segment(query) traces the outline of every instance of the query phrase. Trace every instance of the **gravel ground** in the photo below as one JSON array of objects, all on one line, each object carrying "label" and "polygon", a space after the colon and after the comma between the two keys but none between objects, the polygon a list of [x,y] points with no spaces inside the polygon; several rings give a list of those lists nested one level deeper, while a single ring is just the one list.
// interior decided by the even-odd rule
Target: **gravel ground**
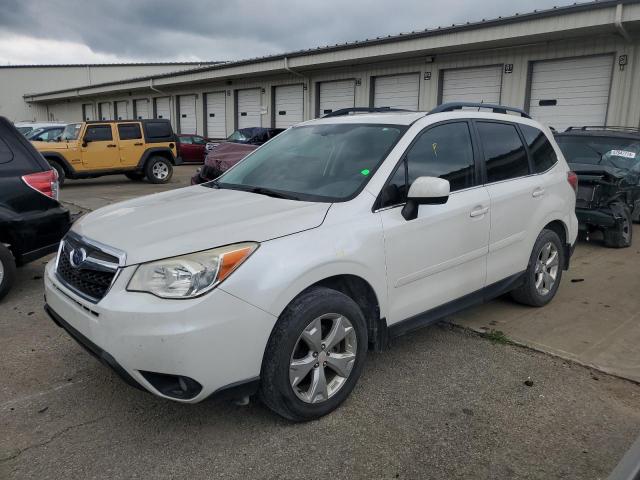
[{"label": "gravel ground", "polygon": [[[0,387],[0,478],[66,479],[141,478],[319,479],[324,478],[416,479],[435,478],[605,478],[640,431],[640,386],[562,360],[519,347],[494,342],[448,325],[437,325],[396,340],[389,351],[370,355],[362,380],[344,406],[322,420],[294,425],[276,416],[255,400],[246,408],[216,401],[190,406],[166,401],[130,388],[80,348],[42,313],[41,261],[20,270],[20,284],[2,304],[0,354],[4,381]],[[529,377],[534,385],[524,385]]]}]

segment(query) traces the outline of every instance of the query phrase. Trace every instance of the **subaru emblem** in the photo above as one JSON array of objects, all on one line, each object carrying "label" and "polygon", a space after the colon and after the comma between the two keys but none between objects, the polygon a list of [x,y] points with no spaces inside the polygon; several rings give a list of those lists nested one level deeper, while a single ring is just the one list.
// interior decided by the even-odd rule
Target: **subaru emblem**
[{"label": "subaru emblem", "polygon": [[69,258],[71,265],[75,268],[79,268],[84,261],[86,260],[87,254],[86,250],[83,248],[79,248],[75,249],[72,249],[70,253]]}]

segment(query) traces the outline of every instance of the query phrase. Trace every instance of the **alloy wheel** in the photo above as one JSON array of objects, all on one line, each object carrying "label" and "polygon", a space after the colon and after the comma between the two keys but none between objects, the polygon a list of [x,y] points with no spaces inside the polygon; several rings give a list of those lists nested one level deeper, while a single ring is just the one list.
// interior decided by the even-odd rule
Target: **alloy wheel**
[{"label": "alloy wheel", "polygon": [[313,320],[303,331],[296,343],[291,356],[289,370],[290,384],[297,397],[306,403],[318,403],[326,401],[334,395],[343,387],[350,375],[356,360],[357,350],[357,338],[355,330],[351,322],[345,316],[338,314],[325,314]]},{"label": "alloy wheel", "polygon": [[537,259],[534,270],[535,284],[536,289],[539,295],[544,296],[548,295],[555,285],[558,276],[559,264],[559,253],[555,245],[551,242],[547,242],[543,247],[540,252]]},{"label": "alloy wheel", "polygon": [[164,180],[169,174],[169,169],[166,163],[162,162],[157,162],[153,165],[152,172],[154,176],[154,177],[160,180]]},{"label": "alloy wheel", "polygon": [[4,265],[0,260],[0,285],[1,285],[4,279],[5,273],[4,269]]}]

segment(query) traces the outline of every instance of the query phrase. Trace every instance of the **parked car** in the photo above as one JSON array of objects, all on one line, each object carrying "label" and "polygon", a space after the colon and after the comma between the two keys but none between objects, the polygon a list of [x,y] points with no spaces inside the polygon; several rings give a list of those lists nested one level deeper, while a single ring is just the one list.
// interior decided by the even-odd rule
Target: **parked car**
[{"label": "parked car", "polygon": [[236,164],[259,146],[255,145],[231,142],[227,142],[219,145],[214,149],[208,152],[203,166],[196,171],[191,180],[191,184],[194,185],[210,181],[218,177],[224,172]]},{"label": "parked car", "polygon": [[177,136],[178,140],[177,145],[178,156],[182,159],[183,163],[203,163],[206,155],[206,146],[211,140],[198,135],[187,135],[181,134]]},{"label": "parked car", "polygon": [[284,129],[266,128],[248,128],[236,131],[223,142],[207,144],[207,152],[203,167],[198,169],[192,177],[191,182],[192,185],[203,183],[215,179],[242,159],[251,152],[267,141],[284,131]]},{"label": "parked car", "polygon": [[252,128],[244,128],[235,131],[224,140],[222,141],[211,141],[207,143],[206,148],[208,150],[212,150],[221,144],[230,142],[240,144],[261,145],[285,130],[286,129],[276,128],[250,127]]},{"label": "parked car", "polygon": [[66,125],[59,125],[61,126],[49,127],[42,127],[34,129],[30,133],[26,134],[26,138],[31,141],[41,141],[48,142],[57,140],[64,130]]},{"label": "parked car", "polygon": [[640,220],[640,132],[635,129],[624,129],[612,127],[574,127],[556,135],[556,139],[572,170],[578,174],[579,182],[576,210],[581,229],[589,233],[598,230],[603,232],[605,246],[616,248],[628,247],[632,244],[633,232],[633,221]]},{"label": "parked car", "polygon": [[362,371],[368,351],[386,348],[390,337],[401,335],[455,312],[510,291],[518,302],[541,308],[553,299],[568,263],[578,231],[575,209],[576,177],[568,167],[549,130],[516,109],[498,106],[496,111],[514,110],[523,117],[474,110],[452,111],[461,104],[444,105],[431,112],[368,114],[323,118],[294,126],[257,150],[213,182],[126,201],[93,212],[80,219],[65,238],[57,258],[45,268],[46,309],[54,321],[131,384],[165,398],[193,404],[213,396],[244,397],[257,391],[266,405],[284,417],[298,421],[317,418],[337,408],[352,391]]},{"label": "parked car", "polygon": [[70,228],[70,214],[57,201],[58,186],[56,174],[32,146],[6,118],[0,116],[0,300],[8,293],[15,279],[16,268],[46,255],[56,250],[61,239]]},{"label": "parked car", "polygon": [[75,179],[84,178],[93,178],[105,175],[125,174],[130,180],[139,181],[145,178],[152,183],[167,183],[173,174],[173,166],[182,163],[177,154],[176,139],[169,121],[161,119],[152,120],[96,121],[75,123],[67,125],[60,137],[60,142],[33,142],[34,146],[58,173],[60,184],[67,178]]},{"label": "parked car", "polygon": [[56,127],[63,126],[64,128],[65,123],[55,122],[16,122],[15,126],[19,132],[25,136],[30,133],[34,130],[39,128],[50,127]]}]

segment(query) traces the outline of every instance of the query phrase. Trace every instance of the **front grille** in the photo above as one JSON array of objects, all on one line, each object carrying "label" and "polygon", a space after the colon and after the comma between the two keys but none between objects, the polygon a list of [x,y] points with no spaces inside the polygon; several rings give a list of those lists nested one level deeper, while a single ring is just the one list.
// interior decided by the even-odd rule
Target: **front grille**
[{"label": "front grille", "polygon": [[[97,302],[105,296],[111,285],[118,269],[119,259],[71,235],[67,235],[63,241],[59,254],[56,273],[61,281],[68,287],[84,298],[93,302]],[[74,249],[83,249],[86,253],[84,261],[74,266],[71,260]]]}]

